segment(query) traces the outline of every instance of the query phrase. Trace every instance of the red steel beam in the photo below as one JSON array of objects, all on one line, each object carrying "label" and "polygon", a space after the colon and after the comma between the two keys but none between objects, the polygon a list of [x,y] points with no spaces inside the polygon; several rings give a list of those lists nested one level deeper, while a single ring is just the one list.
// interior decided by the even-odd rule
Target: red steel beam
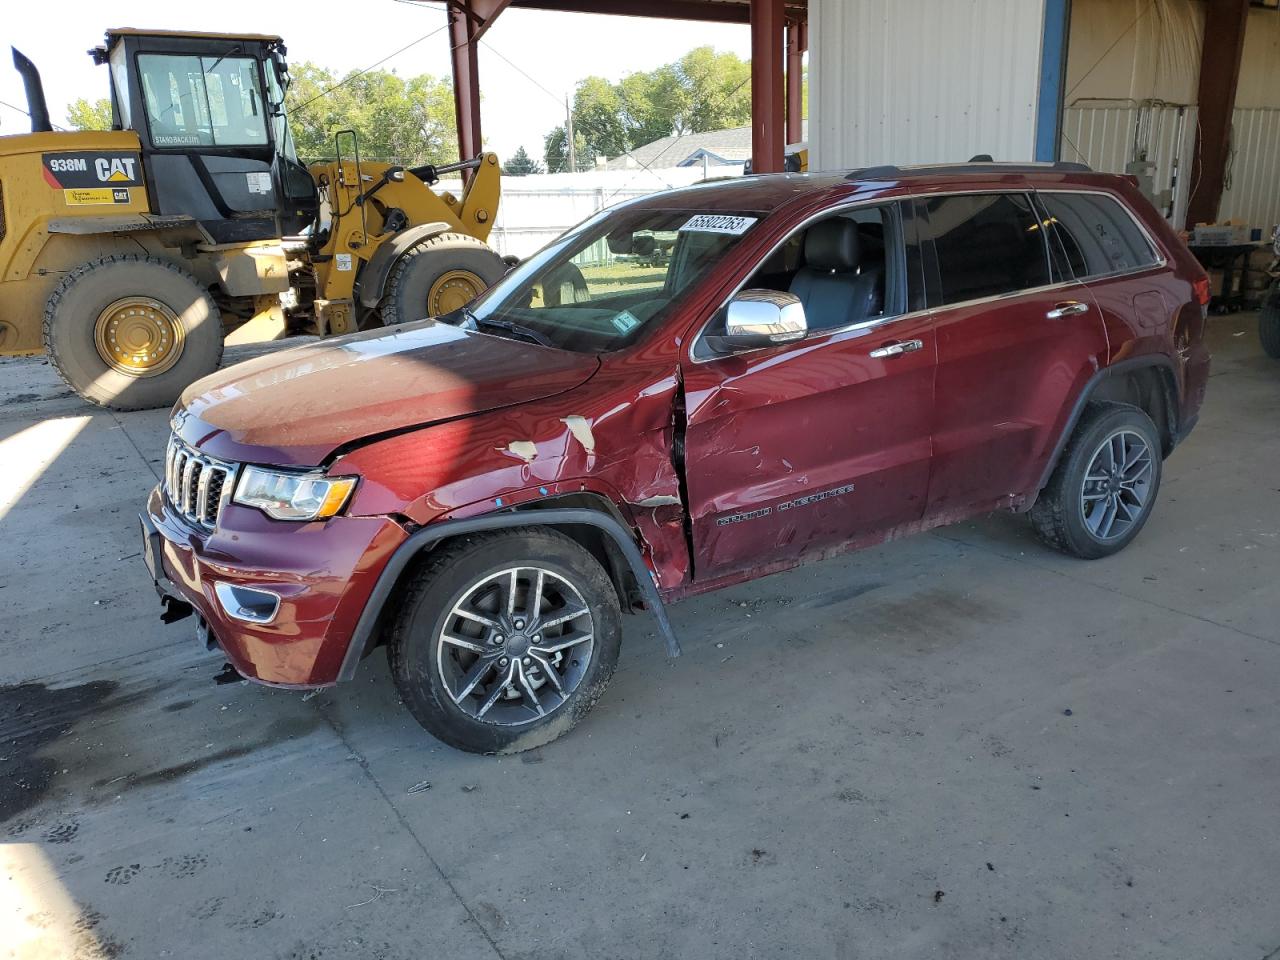
[{"label": "red steel beam", "polygon": [[[727,0],[513,0],[512,5],[521,8],[682,20],[746,24],[750,22],[750,0],[731,2]],[[786,0],[785,5],[789,16],[801,18],[807,15],[807,0]]]},{"label": "red steel beam", "polygon": [[783,0],[750,0],[752,52],[751,73],[752,108],[752,169],[754,173],[782,172],[784,159],[784,138],[783,29],[784,15]]},{"label": "red steel beam", "polygon": [[[450,0],[447,8],[454,89],[455,111],[460,159],[471,159],[483,151],[480,106],[479,75],[477,57],[479,40],[502,11],[510,4],[511,0]],[[463,171],[464,179],[469,179],[470,171]]]},{"label": "red steel beam", "polygon": [[791,144],[803,141],[803,55],[808,47],[807,21],[788,20],[786,33],[787,47],[786,91],[786,143]]},{"label": "red steel beam", "polygon": [[1210,0],[1206,5],[1199,78],[1197,147],[1193,155],[1191,180],[1193,191],[1188,203],[1187,224],[1189,228],[1200,222],[1213,222],[1217,218],[1229,155],[1231,119],[1234,107],[1250,0]]}]

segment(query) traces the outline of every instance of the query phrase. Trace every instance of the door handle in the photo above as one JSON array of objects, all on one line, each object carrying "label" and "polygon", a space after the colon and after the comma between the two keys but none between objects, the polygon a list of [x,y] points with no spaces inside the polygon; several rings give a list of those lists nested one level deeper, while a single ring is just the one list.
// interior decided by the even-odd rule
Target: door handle
[{"label": "door handle", "polygon": [[894,342],[873,350],[869,354],[870,358],[879,359],[888,358],[923,349],[923,341],[918,339],[904,341]]},{"label": "door handle", "polygon": [[1061,319],[1073,315],[1086,313],[1090,308],[1087,303],[1076,301],[1065,301],[1055,305],[1053,309],[1049,310],[1046,314],[1046,319]]}]

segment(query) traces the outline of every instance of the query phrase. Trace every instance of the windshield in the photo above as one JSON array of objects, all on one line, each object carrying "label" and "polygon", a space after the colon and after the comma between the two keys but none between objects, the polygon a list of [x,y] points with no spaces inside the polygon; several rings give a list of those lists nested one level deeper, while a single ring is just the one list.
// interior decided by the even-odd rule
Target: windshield
[{"label": "windshield", "polygon": [[619,349],[659,325],[686,293],[737,244],[759,219],[758,215],[738,213],[712,214],[691,210],[655,210],[622,208],[593,218],[522,263],[467,310],[467,319],[481,331],[515,334],[564,349],[585,352],[605,352]]}]

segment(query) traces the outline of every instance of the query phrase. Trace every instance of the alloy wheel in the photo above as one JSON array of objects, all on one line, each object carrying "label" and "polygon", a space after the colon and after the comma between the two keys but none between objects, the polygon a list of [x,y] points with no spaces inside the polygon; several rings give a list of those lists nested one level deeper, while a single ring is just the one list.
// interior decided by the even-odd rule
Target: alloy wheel
[{"label": "alloy wheel", "polygon": [[477,721],[505,726],[527,724],[552,714],[563,705],[578,686],[590,665],[594,647],[594,626],[591,611],[576,587],[556,572],[537,566],[519,566],[500,570],[467,587],[445,616],[437,647],[437,668],[446,692],[456,706]]},{"label": "alloy wheel", "polygon": [[1150,505],[1152,480],[1154,476],[1153,454],[1146,440],[1137,432],[1122,429],[1111,434],[1099,446],[1090,460],[1081,491],[1081,508],[1085,526],[1093,537],[1102,542],[1112,541],[1125,535],[1142,517]]}]

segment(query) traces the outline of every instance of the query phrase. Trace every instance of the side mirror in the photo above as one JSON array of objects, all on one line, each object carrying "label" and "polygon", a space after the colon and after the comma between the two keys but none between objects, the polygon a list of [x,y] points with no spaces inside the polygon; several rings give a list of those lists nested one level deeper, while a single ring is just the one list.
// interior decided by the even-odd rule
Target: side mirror
[{"label": "side mirror", "polygon": [[803,304],[794,294],[766,289],[748,289],[742,291],[729,302],[726,309],[723,335],[707,337],[708,346],[721,353],[765,347],[804,339],[808,330]]}]

